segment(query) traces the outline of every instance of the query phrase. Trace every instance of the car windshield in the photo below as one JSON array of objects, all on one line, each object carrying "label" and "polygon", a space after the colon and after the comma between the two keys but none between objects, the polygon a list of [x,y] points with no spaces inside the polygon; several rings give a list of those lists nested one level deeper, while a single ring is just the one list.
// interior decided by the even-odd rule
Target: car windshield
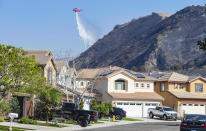
[{"label": "car windshield", "polygon": [[206,115],[186,115],[185,120],[198,121],[206,121]]},{"label": "car windshield", "polygon": [[169,108],[164,108],[164,111],[175,111],[173,109]]}]

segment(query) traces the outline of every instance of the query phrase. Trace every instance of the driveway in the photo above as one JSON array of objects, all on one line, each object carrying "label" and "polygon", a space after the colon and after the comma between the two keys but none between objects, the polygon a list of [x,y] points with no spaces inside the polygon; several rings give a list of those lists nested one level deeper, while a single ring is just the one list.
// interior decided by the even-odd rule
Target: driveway
[{"label": "driveway", "polygon": [[123,125],[117,126],[113,126],[109,127],[99,128],[84,130],[85,131],[179,131],[179,122],[156,122],[158,123],[154,122],[156,123],[139,123]]}]

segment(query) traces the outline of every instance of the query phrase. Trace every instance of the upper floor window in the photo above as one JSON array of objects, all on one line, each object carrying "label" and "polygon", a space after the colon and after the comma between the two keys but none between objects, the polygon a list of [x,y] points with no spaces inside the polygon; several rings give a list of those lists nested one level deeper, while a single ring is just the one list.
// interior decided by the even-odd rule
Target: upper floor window
[{"label": "upper floor window", "polygon": [[150,88],[150,84],[148,82],[147,84],[147,88]]},{"label": "upper floor window", "polygon": [[136,87],[139,87],[139,83],[136,83]]},{"label": "upper floor window", "polygon": [[48,69],[48,82],[51,83],[52,83],[52,70],[50,69]]},{"label": "upper floor window", "polygon": [[183,84],[181,83],[179,85],[181,90],[182,88],[183,90]]},{"label": "upper floor window", "polygon": [[144,88],[144,83],[141,83],[141,87]]},{"label": "upper floor window", "polygon": [[126,82],[123,80],[116,80],[115,83],[115,90],[126,90]]},{"label": "upper floor window", "polygon": [[203,92],[203,84],[195,84],[195,91],[198,92]]},{"label": "upper floor window", "polygon": [[164,83],[161,83],[160,86],[160,91],[164,91],[165,86]]},{"label": "upper floor window", "polygon": [[174,83],[174,88],[177,89],[178,88],[178,84],[176,83]]}]

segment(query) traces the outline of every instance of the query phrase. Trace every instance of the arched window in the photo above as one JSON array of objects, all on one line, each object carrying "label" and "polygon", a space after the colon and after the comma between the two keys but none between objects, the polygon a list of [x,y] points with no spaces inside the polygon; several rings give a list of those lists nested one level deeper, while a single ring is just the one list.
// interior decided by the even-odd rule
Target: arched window
[{"label": "arched window", "polygon": [[120,80],[115,80],[115,90],[126,90],[126,81],[124,80],[118,79]]}]

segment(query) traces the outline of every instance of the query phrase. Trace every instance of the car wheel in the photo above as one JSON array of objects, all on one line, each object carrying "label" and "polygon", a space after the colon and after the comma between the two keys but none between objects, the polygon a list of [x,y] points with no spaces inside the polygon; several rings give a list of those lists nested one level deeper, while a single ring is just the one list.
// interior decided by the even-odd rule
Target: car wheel
[{"label": "car wheel", "polygon": [[167,120],[167,116],[165,114],[163,117],[164,120]]},{"label": "car wheel", "polygon": [[151,119],[154,117],[153,113],[150,113],[149,116]]},{"label": "car wheel", "polygon": [[89,126],[88,125],[88,120],[82,120],[81,119],[80,126],[85,127]]},{"label": "car wheel", "polygon": [[115,118],[117,120],[121,120],[122,119],[120,115],[116,115]]}]

